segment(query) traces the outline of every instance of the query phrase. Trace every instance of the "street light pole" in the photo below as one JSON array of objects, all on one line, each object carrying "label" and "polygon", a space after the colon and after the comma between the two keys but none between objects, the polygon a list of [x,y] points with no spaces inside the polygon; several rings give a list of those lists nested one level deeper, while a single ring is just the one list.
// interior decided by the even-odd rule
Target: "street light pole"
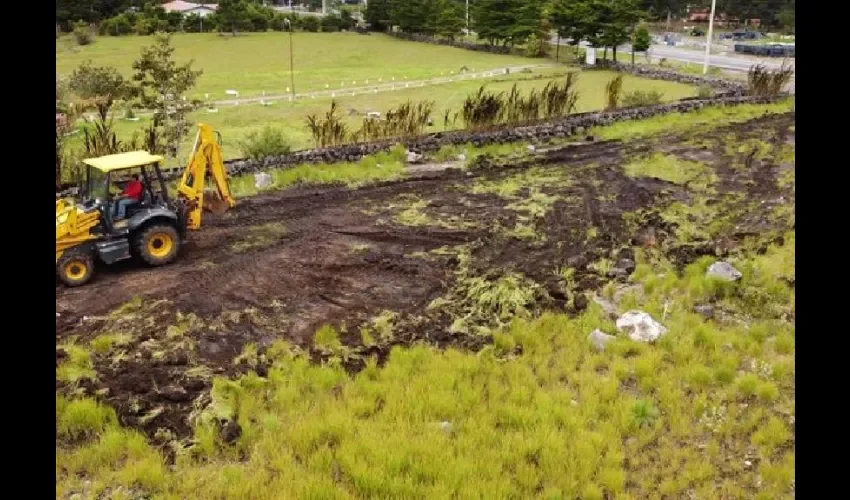
[{"label": "street light pole", "polygon": [[291,22],[289,18],[285,18],[284,22],[289,29],[289,35],[290,63],[291,95],[293,99],[295,94],[294,79],[294,63],[293,40],[293,27]]},{"label": "street light pole", "polygon": [[713,35],[713,27],[715,14],[716,0],[712,0],[711,7],[709,22],[709,27],[707,35],[705,57],[703,69],[703,74],[707,74],[709,65],[711,43]]},{"label": "street light pole", "polygon": [[466,0],[466,9],[465,13],[466,25],[466,35],[468,38],[469,34],[469,0]]}]

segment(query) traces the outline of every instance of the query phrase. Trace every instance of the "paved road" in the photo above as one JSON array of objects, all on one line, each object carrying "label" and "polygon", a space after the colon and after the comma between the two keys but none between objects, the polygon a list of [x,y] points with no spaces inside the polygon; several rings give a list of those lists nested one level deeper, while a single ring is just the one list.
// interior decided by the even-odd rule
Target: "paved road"
[{"label": "paved road", "polygon": [[[762,64],[769,69],[778,69],[782,64],[782,60],[775,58],[760,58],[740,55],[712,53],[709,60],[709,65],[728,72],[739,73],[747,73],[753,64]],[[673,61],[690,63],[702,65],[704,61],[704,52],[678,47],[654,44],[649,51],[651,58],[655,61],[664,58]],[[628,44],[618,48],[618,60],[620,53],[625,57],[624,61],[628,60],[631,48]],[[791,92],[794,92],[794,78],[793,75],[789,87]],[[557,39],[553,39],[551,43],[557,43]],[[565,41],[561,40],[561,45],[566,45]],[[587,46],[583,42],[580,46]]]}]

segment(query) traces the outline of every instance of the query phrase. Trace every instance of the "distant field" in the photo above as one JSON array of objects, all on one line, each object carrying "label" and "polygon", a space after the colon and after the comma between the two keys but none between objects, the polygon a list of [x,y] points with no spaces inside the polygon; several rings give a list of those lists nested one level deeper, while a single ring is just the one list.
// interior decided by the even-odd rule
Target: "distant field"
[{"label": "distant field", "polygon": [[[519,65],[540,64],[547,61],[479,53],[447,47],[398,40],[384,35],[330,34],[296,34],[296,91],[324,90],[326,82],[364,85],[367,78],[375,84],[376,75],[385,80],[420,80],[455,72],[465,65],[476,71]],[[240,35],[235,38],[206,34],[183,34],[174,36],[175,54],[179,61],[194,59],[196,68],[205,70],[192,94],[201,98],[205,92],[213,99],[227,99],[224,89],[239,89],[241,96],[285,93],[288,82],[288,36],[278,33]],[[561,80],[567,72],[575,70],[563,64],[526,73],[515,73],[495,78],[479,79],[386,92],[346,94],[341,90],[336,97],[351,129],[359,128],[364,113],[372,111],[384,112],[406,101],[431,100],[435,102],[432,131],[444,130],[444,114],[448,110],[452,116],[461,109],[464,99],[483,84],[495,91],[508,90],[514,83],[524,92],[542,88],[553,79]],[[330,97],[291,102],[279,101],[268,107],[255,103],[220,105],[216,114],[201,110],[192,115],[192,120],[208,122],[223,134],[226,158],[242,157],[240,144],[247,135],[268,125],[283,128],[294,149],[314,146],[304,120],[310,113],[322,114],[330,107]],[[57,73],[68,74],[85,59],[92,59],[97,65],[111,65],[130,75],[132,63],[142,46],[151,43],[151,37],[100,37],[92,46],[71,48],[67,40],[57,41]],[[578,111],[590,111],[603,107],[605,85],[614,73],[603,71],[583,72],[578,81],[579,98]],[[656,89],[662,92],[666,101],[696,95],[692,86],[625,76],[624,91]],[[117,117],[115,126],[119,137],[127,139],[146,126],[145,116],[133,123]],[[80,135],[70,140],[72,146],[82,140]],[[459,118],[450,128],[463,126]],[[186,141],[183,154],[191,147]]]},{"label": "distant field", "polygon": [[[370,111],[383,112],[407,100],[431,100],[435,102],[434,125],[429,131],[444,130],[443,115],[447,109],[452,114],[459,111],[466,96],[476,91],[484,83],[489,90],[507,90],[515,83],[524,92],[541,88],[554,79],[560,80],[570,68],[564,67],[536,72],[542,78],[534,79],[535,74],[518,74],[497,80],[477,80],[373,94],[344,95],[336,98],[351,128],[359,128],[362,118],[360,114]],[[202,121],[210,124],[222,133],[225,142],[224,151],[227,158],[241,157],[240,143],[251,131],[260,130],[266,125],[283,128],[294,148],[308,148],[314,146],[304,120],[310,113],[324,113],[329,109],[330,99],[317,99],[292,103],[280,100],[267,108],[256,103],[222,106],[217,113],[209,113],[204,109],[192,114],[193,121]],[[579,98],[578,111],[600,110],[603,105],[605,83],[614,75],[611,71],[582,72],[578,82]],[[659,89],[667,101],[695,95],[695,88],[690,86],[626,76],[624,80],[624,91]],[[146,123],[144,116],[139,122],[133,122],[117,119],[115,123],[119,137],[130,138],[134,130],[140,130]],[[358,110],[358,115],[347,116],[351,109]],[[462,127],[462,121],[459,117],[455,127]],[[190,147],[186,143],[184,151]]]},{"label": "distant field", "polygon": [[[295,85],[297,92],[325,89],[325,85],[338,88],[343,81],[349,87],[355,81],[362,86],[367,78],[376,82],[379,77],[387,81],[393,78],[415,80],[434,77],[452,71],[457,72],[463,65],[478,71],[530,63],[526,58],[473,52],[450,47],[401,41],[386,35],[376,34],[366,36],[353,33],[295,33],[293,37]],[[235,37],[212,34],[177,34],[172,37],[176,59],[181,62],[195,60],[194,67],[204,71],[190,97],[202,98],[208,92],[211,99],[226,99],[225,89],[236,89],[243,96],[270,94],[284,94],[290,85],[289,34],[269,32],[244,34]],[[125,37],[98,37],[93,45],[82,47],[76,46],[68,36],[56,41],[56,71],[61,75],[69,74],[86,59],[92,59],[96,64],[114,66],[127,76],[132,75],[132,62],[139,57],[141,48],[154,42],[152,37],[129,36]]]}]

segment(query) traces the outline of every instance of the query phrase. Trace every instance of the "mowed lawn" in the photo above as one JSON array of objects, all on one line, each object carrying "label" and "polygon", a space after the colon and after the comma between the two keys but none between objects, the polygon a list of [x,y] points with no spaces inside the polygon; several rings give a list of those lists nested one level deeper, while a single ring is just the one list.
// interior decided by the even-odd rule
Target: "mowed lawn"
[{"label": "mowed lawn", "polygon": [[[383,81],[424,79],[459,71],[462,66],[477,71],[541,62],[518,57],[488,54],[435,45],[402,41],[383,34],[362,35],[354,33],[298,33],[293,34],[295,88],[297,92],[325,89],[325,84],[336,89],[344,82],[346,86],[364,85],[365,80],[376,83],[380,77]],[[290,86],[290,45],[288,32],[243,33],[235,37],[212,34],[175,34],[172,39],[176,60],[180,62],[194,60],[194,67],[204,71],[190,97],[202,98],[208,93],[211,99],[227,99],[226,89],[238,90],[241,96],[260,96],[264,91],[268,94],[285,94]],[[69,36],[56,41],[56,71],[61,75],[68,75],[85,60],[90,59],[98,65],[114,66],[127,76],[132,75],[132,63],[139,57],[142,47],[152,44],[155,38],[142,36],[110,37],[96,37],[92,45],[81,47],[75,45]]]}]

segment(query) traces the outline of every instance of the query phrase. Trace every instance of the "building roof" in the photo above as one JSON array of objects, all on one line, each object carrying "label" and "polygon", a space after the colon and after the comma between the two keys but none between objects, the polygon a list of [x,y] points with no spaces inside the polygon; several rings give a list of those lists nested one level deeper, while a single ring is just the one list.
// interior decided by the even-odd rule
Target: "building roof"
[{"label": "building roof", "polygon": [[201,4],[183,1],[184,0],[175,0],[161,5],[166,12],[186,12],[198,8],[207,8],[211,10],[217,10],[217,4]]},{"label": "building roof", "polygon": [[162,162],[164,158],[158,155],[152,155],[145,151],[135,151],[131,152],[122,153],[87,159],[83,160],[84,163],[97,169],[103,172],[133,168],[154,163]]}]

